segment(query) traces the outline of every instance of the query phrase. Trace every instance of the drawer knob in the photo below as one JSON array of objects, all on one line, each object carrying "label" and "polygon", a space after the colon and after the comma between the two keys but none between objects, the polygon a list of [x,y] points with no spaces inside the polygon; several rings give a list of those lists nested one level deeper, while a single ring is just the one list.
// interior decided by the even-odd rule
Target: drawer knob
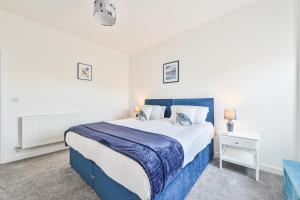
[{"label": "drawer knob", "polygon": [[238,144],[238,142],[235,142],[235,144]]}]

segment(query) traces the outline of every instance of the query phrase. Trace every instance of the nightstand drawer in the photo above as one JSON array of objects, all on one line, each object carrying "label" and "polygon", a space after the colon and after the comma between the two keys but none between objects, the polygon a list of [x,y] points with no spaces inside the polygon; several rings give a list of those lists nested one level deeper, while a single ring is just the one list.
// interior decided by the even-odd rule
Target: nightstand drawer
[{"label": "nightstand drawer", "polygon": [[233,137],[227,136],[222,135],[221,137],[220,135],[220,143],[224,145],[228,145],[231,146],[244,148],[256,150],[257,148],[257,141],[253,140],[251,140],[240,138]]}]

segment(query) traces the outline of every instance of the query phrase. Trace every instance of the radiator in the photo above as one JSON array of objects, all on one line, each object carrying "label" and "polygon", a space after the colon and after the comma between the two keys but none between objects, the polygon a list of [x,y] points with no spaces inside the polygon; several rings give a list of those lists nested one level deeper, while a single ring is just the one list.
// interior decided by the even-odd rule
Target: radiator
[{"label": "radiator", "polygon": [[47,115],[25,116],[21,117],[21,135],[20,148],[22,149],[35,147],[49,144],[56,143],[64,141],[64,133],[69,127],[80,124],[80,118],[81,118],[79,113],[74,113],[70,114],[55,114]]}]

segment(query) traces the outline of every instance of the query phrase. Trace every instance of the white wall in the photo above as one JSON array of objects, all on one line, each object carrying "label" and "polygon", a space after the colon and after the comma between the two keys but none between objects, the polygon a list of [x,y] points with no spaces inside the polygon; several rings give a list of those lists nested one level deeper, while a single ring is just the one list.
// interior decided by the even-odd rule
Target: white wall
[{"label": "white wall", "polygon": [[[29,20],[12,14],[0,9],[0,49],[3,54],[3,64],[2,68],[3,72],[4,96],[2,97],[4,105],[4,113],[2,137],[2,161],[6,162],[62,148],[63,144],[22,151],[18,153],[14,149],[18,142],[18,117],[25,115],[56,113],[80,112],[82,115],[82,122],[88,122],[127,117],[129,100],[128,97],[129,83],[128,64],[128,56],[112,50],[98,46],[94,44]],[[93,65],[93,81],[85,81],[77,80],[77,62],[81,62]],[[13,97],[19,98],[19,102],[12,102]]]},{"label": "white wall", "polygon": [[[260,0],[253,4],[235,11],[232,13],[162,43],[146,49],[131,56],[130,81],[130,103],[131,109],[135,103],[142,104],[145,98],[176,98],[215,97],[215,104],[216,132],[225,128],[225,122],[223,118],[223,112],[226,107],[233,107],[237,109],[238,119],[236,123],[236,130],[251,131],[258,131],[261,135],[261,160],[263,169],[272,170],[280,169],[282,159],[297,159],[296,110],[296,82],[297,78],[296,69],[296,51],[295,0]],[[162,63],[180,59],[180,83],[162,84]]]}]

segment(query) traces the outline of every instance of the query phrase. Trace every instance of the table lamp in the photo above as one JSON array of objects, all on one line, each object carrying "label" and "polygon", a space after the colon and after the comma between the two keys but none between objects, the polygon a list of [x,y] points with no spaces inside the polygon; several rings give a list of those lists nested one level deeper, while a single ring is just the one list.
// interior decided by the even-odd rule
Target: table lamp
[{"label": "table lamp", "polygon": [[236,120],[236,110],[232,109],[225,109],[224,115],[224,119],[228,120],[227,125],[227,131],[229,132],[233,132],[234,128],[234,124],[232,120]]},{"label": "table lamp", "polygon": [[134,113],[136,113],[136,117],[137,117],[139,112],[140,112],[140,106],[136,105],[135,107],[134,105]]}]

